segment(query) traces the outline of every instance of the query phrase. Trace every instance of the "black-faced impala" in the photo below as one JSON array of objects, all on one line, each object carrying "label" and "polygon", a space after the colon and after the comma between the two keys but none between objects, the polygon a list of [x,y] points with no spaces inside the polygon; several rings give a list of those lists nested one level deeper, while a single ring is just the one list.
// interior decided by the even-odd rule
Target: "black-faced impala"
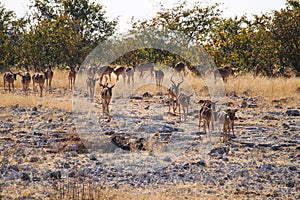
[{"label": "black-faced impala", "polygon": [[76,76],[75,66],[71,66],[70,69],[68,76],[69,84],[69,89],[73,90],[75,86],[75,82]]},{"label": "black-faced impala", "polygon": [[143,77],[143,73],[146,72],[150,72],[151,77],[153,77],[154,67],[155,66],[151,63],[144,63],[146,64],[142,64],[136,67],[135,69],[140,72],[140,77]]},{"label": "black-faced impala", "polygon": [[186,67],[185,69],[185,64],[182,62],[177,62],[179,63],[174,64],[176,63],[173,64],[172,68],[176,71],[181,74],[182,72],[185,77],[187,74]]},{"label": "black-faced impala", "polygon": [[223,68],[219,68],[214,71],[214,77],[216,82],[216,78],[219,76],[221,76],[224,82],[226,83],[228,79],[228,78],[230,75],[234,76],[234,73],[233,68],[236,66],[233,64],[229,65],[231,66],[226,66]]},{"label": "black-faced impala", "polygon": [[230,132],[230,128],[232,130],[233,136],[235,136],[234,131],[234,125],[235,115],[238,110],[239,109],[227,109],[224,111],[219,112],[217,117],[219,122],[222,123],[223,127],[223,142],[227,142],[229,137]]},{"label": "black-faced impala", "polygon": [[187,95],[183,93],[180,93],[178,97],[179,109],[179,113],[181,113],[181,111],[180,107],[182,107],[183,115],[182,115],[184,119],[184,121],[186,121],[189,107],[190,103],[190,102],[192,95]]},{"label": "black-faced impala", "polygon": [[88,77],[86,81],[87,87],[87,91],[88,95],[92,101],[94,98],[94,94],[96,82],[97,80],[98,82],[99,78],[89,77]]},{"label": "black-faced impala", "polygon": [[134,78],[135,68],[133,67],[127,67],[125,71],[125,73],[127,77],[127,84],[130,85],[132,81],[132,84],[134,84]]},{"label": "black-faced impala", "polygon": [[31,77],[29,72],[20,73],[19,71],[18,75],[21,76],[21,81],[23,88],[24,93],[27,94],[28,94],[29,85],[31,81]]},{"label": "black-faced impala", "polygon": [[123,76],[123,81],[125,85],[125,74],[126,76],[125,71],[126,70],[125,67],[121,66],[119,66],[114,69],[114,73],[117,77],[116,80],[118,81],[119,80],[119,76]]},{"label": "black-faced impala", "polygon": [[46,86],[51,93],[52,87],[51,85],[54,73],[53,72],[51,66],[49,66],[44,72],[46,82]]},{"label": "black-faced impala", "polygon": [[95,66],[89,66],[87,69],[87,73],[88,77],[93,77],[94,79],[97,69]]},{"label": "black-faced impala", "polygon": [[154,70],[155,73],[156,85],[160,90],[162,87],[163,80],[164,78],[164,74],[162,70]]},{"label": "black-faced impala", "polygon": [[[204,131],[207,135],[210,141],[211,141],[211,135],[210,124],[212,125],[212,129],[214,129],[214,124],[215,106],[216,102],[213,102],[209,100],[206,100],[202,101],[201,99],[200,103],[202,103],[202,105],[199,111],[199,124],[198,122],[199,129],[199,133],[201,129],[201,123],[203,120],[204,124]],[[206,131],[206,126],[208,130],[208,134]]]},{"label": "black-faced impala", "polygon": [[40,97],[42,97],[42,94],[45,81],[45,75],[41,73],[35,73],[35,75],[34,73],[32,77],[33,85],[33,91],[36,91],[36,87],[35,84],[37,83],[39,85],[40,89]]},{"label": "black-faced impala", "polygon": [[168,97],[170,102],[169,103],[169,114],[170,112],[171,104],[172,104],[174,115],[176,110],[179,105],[178,101],[179,89],[180,85],[182,84],[184,80],[183,79],[183,75],[182,77],[181,75],[182,79],[178,84],[174,84],[176,83],[172,80],[174,74],[172,74],[171,78],[171,82],[170,86],[168,90]]},{"label": "black-faced impala", "polygon": [[14,91],[14,81],[16,80],[17,74],[14,73],[10,70],[4,74],[3,78],[4,86],[4,91],[5,89],[6,83],[8,83],[9,91],[10,93],[11,89],[11,85],[12,87],[13,93]]},{"label": "black-faced impala", "polygon": [[109,78],[110,83],[111,81],[111,75],[114,71],[114,68],[113,68],[109,66],[103,66],[97,69],[97,74],[99,75],[100,79],[100,83],[102,84],[103,77],[105,77],[105,83],[107,83],[108,79],[106,76],[107,74]]},{"label": "black-faced impala", "polygon": [[109,105],[111,100],[112,94],[112,89],[115,85],[109,87],[107,82],[104,86],[101,82],[99,84],[102,89],[101,90],[100,94],[102,102],[102,108],[103,114],[107,115],[108,117],[109,115],[109,122],[111,118],[110,116],[109,109]]}]

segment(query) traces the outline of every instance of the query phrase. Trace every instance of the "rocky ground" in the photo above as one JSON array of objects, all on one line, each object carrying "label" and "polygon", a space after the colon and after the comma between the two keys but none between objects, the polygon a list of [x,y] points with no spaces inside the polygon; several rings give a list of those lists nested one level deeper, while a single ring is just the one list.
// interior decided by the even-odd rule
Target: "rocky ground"
[{"label": "rocky ground", "polygon": [[[31,198],[36,199],[57,198],[63,190],[67,190],[71,181],[76,180],[80,183],[91,183],[99,188],[119,188],[124,187],[156,189],[164,187],[190,185],[184,192],[192,194],[196,198],[200,193],[203,198],[207,195],[222,198],[229,198],[235,195],[256,198],[283,199],[281,198],[300,199],[300,128],[299,99],[290,97],[279,99],[268,99],[260,97],[239,96],[233,93],[228,99],[231,107],[239,108],[237,115],[235,130],[235,136],[226,144],[219,141],[218,130],[214,130],[211,143],[203,132],[199,132],[197,124],[198,110],[200,106],[197,99],[193,97],[192,104],[187,121],[180,120],[179,117],[169,113],[166,98],[160,94],[143,93],[123,99],[117,97],[113,100],[111,112],[113,117],[110,122],[106,122],[106,118],[98,113],[100,103],[90,104],[97,109],[84,111],[77,109],[70,111],[61,109],[49,108],[39,105],[27,107],[19,106],[0,107],[0,199],[26,199]],[[128,109],[118,108],[122,101]]]}]

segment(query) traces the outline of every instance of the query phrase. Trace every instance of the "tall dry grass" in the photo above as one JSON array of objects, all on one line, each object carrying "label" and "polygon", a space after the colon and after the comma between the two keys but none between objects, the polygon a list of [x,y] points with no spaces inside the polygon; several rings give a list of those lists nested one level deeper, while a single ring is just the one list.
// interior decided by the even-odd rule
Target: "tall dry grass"
[{"label": "tall dry grass", "polygon": [[291,78],[285,78],[281,77],[277,78],[259,77],[254,78],[252,75],[248,74],[249,75],[237,76],[239,77],[229,79],[228,83],[225,84],[227,92],[234,91],[241,95],[245,92],[252,96],[258,96],[270,98],[295,97],[299,97],[300,93],[296,91],[300,86],[300,78],[295,77]]},{"label": "tall dry grass", "polygon": [[[278,99],[286,97],[300,97],[299,89],[300,85],[300,78],[292,77],[294,78],[279,78],[257,77],[255,78],[250,74],[235,77],[231,77],[224,86],[227,93],[234,92],[239,96],[245,93],[253,97],[258,96],[273,99]],[[49,94],[49,92],[45,92],[43,98],[38,97],[38,95],[32,92],[27,96],[22,93],[22,87],[19,75],[15,83],[16,93],[9,93],[3,90],[3,79],[0,83],[0,106],[8,106],[17,104],[27,106],[31,106],[41,104],[47,107],[55,107],[70,110],[72,109],[71,92],[68,88],[69,87],[68,76],[68,71],[54,70],[54,76],[52,84],[53,88],[59,90],[57,91],[64,94],[59,96],[55,90],[54,90],[53,94]],[[200,78],[196,78],[192,75],[188,75],[186,78],[191,86],[195,91],[196,96],[200,98],[204,95],[208,95],[207,89],[204,80]],[[167,76],[164,81],[164,85],[167,86],[169,81]],[[99,87],[96,85],[96,94],[99,94]],[[164,88],[163,92],[167,92],[167,88]],[[121,86],[126,88],[127,84]],[[32,88],[32,83],[29,87]],[[2,80],[3,75],[2,73],[1,78]]]},{"label": "tall dry grass", "polygon": [[[43,97],[39,97],[39,92],[32,92],[32,82],[30,85],[30,91],[29,95],[25,95],[22,90],[21,77],[17,75],[17,79],[14,84],[15,86],[15,93],[9,93],[8,91],[4,91],[4,85],[2,77],[4,76],[1,73],[0,86],[0,106],[10,106],[18,104],[21,106],[31,106],[42,105],[48,108],[55,108],[68,110],[72,110],[72,103],[71,92],[68,88],[68,71],[54,70],[54,77],[52,83],[53,92],[51,94],[49,91],[43,90]],[[30,72],[31,76],[35,73]]]},{"label": "tall dry grass", "polygon": [[[53,70],[54,74],[53,80],[52,83],[52,87],[62,88],[63,87],[68,87],[68,75],[69,71],[67,70]],[[18,74],[17,76],[17,80],[15,82],[15,86],[19,88],[23,87],[22,86],[21,82],[21,78]],[[4,73],[0,74],[0,87],[4,87],[3,78]],[[31,71],[30,72],[31,77],[35,72]],[[23,71],[19,71],[13,70],[14,73],[18,72],[22,72]],[[32,84],[29,86],[32,87]]]}]

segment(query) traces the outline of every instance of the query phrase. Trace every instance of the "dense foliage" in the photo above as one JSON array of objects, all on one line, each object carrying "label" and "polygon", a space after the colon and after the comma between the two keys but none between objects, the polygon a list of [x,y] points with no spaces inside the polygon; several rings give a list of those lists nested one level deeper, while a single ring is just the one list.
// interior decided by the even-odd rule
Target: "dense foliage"
[{"label": "dense foliage", "polygon": [[[171,9],[161,8],[154,18],[148,20],[132,22],[132,32],[137,32],[146,28],[151,28],[158,30],[167,29],[180,32],[192,38],[193,43],[188,45],[201,45],[209,52],[218,67],[230,63],[234,63],[240,73],[247,72],[259,72],[264,75],[271,76],[283,75],[288,76],[294,73],[300,76],[300,57],[299,53],[300,33],[300,7],[298,1],[287,0],[286,7],[280,10],[249,17],[244,16],[231,18],[224,18],[218,4],[209,5],[198,3],[191,6],[185,1],[179,3]],[[62,68],[68,65],[79,65],[97,44],[114,34],[117,20],[109,21],[105,15],[106,14],[101,5],[84,0],[32,0],[29,13],[26,17],[18,19],[14,12],[8,10],[0,3],[0,66],[2,71],[12,67],[23,68],[37,70],[45,68],[49,65]],[[183,58],[173,53],[158,49],[145,48],[135,51],[127,52],[125,56],[120,57],[116,62],[120,64],[130,64],[135,60],[156,62],[171,65]]]},{"label": "dense foliage", "polygon": [[142,29],[146,27],[151,27],[156,29],[167,28],[181,31],[188,35],[199,44],[203,45],[213,58],[218,67],[226,64],[233,63],[238,67],[237,70],[241,72],[254,72],[258,70],[264,75],[271,76],[280,76],[278,75],[290,76],[293,72],[300,76],[300,51],[299,47],[300,39],[300,10],[298,1],[287,1],[285,8],[271,13],[266,13],[260,16],[255,15],[250,19],[245,16],[230,18],[222,18],[218,3],[210,6],[195,4],[192,8],[188,7],[186,1],[171,9],[166,9],[162,7],[161,12],[158,12],[156,17],[149,20],[134,22],[133,27],[137,29]]},{"label": "dense foliage", "polygon": [[16,19],[15,14],[11,11],[6,10],[3,5],[0,5],[0,17],[2,21],[0,30],[1,38],[1,54],[0,63],[2,70],[13,66],[20,68],[32,69],[36,71],[43,69],[49,65],[56,67],[63,67],[69,65],[79,65],[93,48],[101,41],[106,39],[114,33],[116,24],[116,20],[110,21],[107,18],[101,5],[94,3],[90,3],[89,0],[32,0],[29,14],[26,18]]}]

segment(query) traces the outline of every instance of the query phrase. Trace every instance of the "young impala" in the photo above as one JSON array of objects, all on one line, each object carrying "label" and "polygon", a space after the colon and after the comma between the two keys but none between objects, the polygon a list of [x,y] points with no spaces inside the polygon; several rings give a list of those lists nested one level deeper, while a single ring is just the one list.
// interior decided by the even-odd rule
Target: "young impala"
[{"label": "young impala", "polygon": [[180,93],[178,97],[179,109],[179,114],[181,109],[179,108],[182,107],[184,121],[186,121],[189,107],[191,98],[192,95],[187,95],[183,93]]},{"label": "young impala", "polygon": [[70,69],[68,76],[69,82],[69,89],[73,90],[75,86],[75,82],[76,76],[75,66],[71,66]]},{"label": "young impala", "polygon": [[107,115],[108,117],[109,115],[109,121],[110,119],[109,106],[111,100],[112,94],[112,88],[116,85],[114,85],[110,87],[109,87],[107,82],[104,86],[101,82],[99,83],[100,87],[102,87],[100,94],[102,101],[102,108],[103,114]]},{"label": "young impala", "polygon": [[[204,131],[207,135],[210,141],[211,141],[211,137],[210,124],[212,125],[212,130],[214,129],[215,113],[215,108],[216,102],[209,100],[200,100],[199,104],[200,103],[202,103],[202,105],[199,111],[199,124],[198,122],[199,129],[199,133],[201,129],[201,123],[203,120],[204,124]],[[206,131],[206,126],[208,130],[208,134]]]},{"label": "young impala", "polygon": [[45,70],[44,74],[45,76],[46,86],[51,93],[51,85],[54,73],[53,72],[51,68],[51,66],[50,66]]},{"label": "young impala", "polygon": [[94,94],[96,82],[97,80],[98,82],[99,78],[89,77],[88,77],[86,81],[87,87],[88,96],[89,96],[92,101],[94,98]]},{"label": "young impala", "polygon": [[155,73],[156,85],[160,90],[162,87],[163,80],[164,78],[164,74],[162,70],[154,70]]},{"label": "young impala", "polygon": [[235,136],[234,131],[234,125],[235,115],[238,110],[239,109],[227,109],[224,111],[222,111],[218,113],[217,117],[219,122],[222,123],[223,127],[223,134],[224,134],[223,138],[223,142],[227,142],[229,137],[230,132],[230,128],[232,130],[233,136]]}]

